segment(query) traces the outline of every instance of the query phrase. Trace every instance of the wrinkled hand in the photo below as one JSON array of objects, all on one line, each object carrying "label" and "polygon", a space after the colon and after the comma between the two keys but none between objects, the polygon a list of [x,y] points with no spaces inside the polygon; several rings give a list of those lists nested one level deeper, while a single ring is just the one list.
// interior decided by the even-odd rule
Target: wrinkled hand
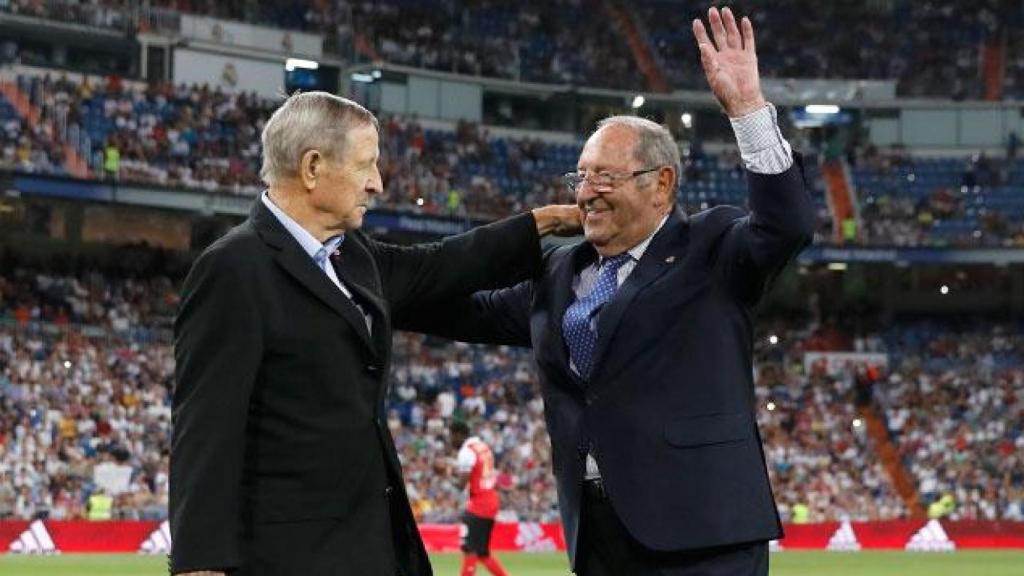
[{"label": "wrinkled hand", "polygon": [[701,19],[693,20],[693,31],[697,41],[704,70],[712,91],[729,116],[734,118],[744,116],[766,105],[760,86],[753,28],[749,18],[744,17],[738,27],[732,11],[727,7],[720,11],[713,6],[707,13],[714,40],[712,44]]},{"label": "wrinkled hand", "polygon": [[532,211],[536,220],[539,235],[544,236],[548,234],[553,234],[557,236],[573,236],[582,233],[582,215],[577,204],[569,205],[550,205],[535,209]]}]

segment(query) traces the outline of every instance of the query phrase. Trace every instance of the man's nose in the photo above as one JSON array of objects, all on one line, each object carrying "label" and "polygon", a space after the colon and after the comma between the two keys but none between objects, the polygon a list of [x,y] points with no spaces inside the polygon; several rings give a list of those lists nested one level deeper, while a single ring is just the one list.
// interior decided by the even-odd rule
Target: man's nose
[{"label": "man's nose", "polygon": [[588,181],[584,180],[578,186],[576,190],[576,198],[577,204],[584,204],[599,196],[594,186],[591,185]]},{"label": "man's nose", "polygon": [[372,195],[382,194],[383,188],[382,177],[379,170],[375,170],[375,173],[368,183],[367,188],[367,192]]}]

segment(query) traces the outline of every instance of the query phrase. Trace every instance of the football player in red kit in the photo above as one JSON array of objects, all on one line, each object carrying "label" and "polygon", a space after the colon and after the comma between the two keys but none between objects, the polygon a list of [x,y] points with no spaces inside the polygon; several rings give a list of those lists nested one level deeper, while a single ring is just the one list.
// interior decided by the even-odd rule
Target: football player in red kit
[{"label": "football player in red kit", "polygon": [[473,576],[476,571],[476,564],[480,561],[494,576],[508,576],[498,559],[490,555],[490,539],[499,507],[499,499],[496,487],[497,474],[493,453],[488,445],[478,437],[470,435],[469,428],[465,422],[454,420],[450,428],[450,439],[453,447],[459,448],[456,464],[458,481],[460,487],[468,483],[469,497],[461,529],[463,560],[460,576]]}]

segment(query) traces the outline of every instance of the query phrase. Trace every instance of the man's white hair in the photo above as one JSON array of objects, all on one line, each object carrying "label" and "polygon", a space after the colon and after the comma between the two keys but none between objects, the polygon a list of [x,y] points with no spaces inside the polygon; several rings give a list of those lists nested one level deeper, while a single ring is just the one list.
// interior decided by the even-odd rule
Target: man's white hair
[{"label": "man's white hair", "polygon": [[352,129],[370,124],[379,129],[378,121],[371,112],[356,102],[322,91],[293,94],[274,112],[265,125],[261,136],[263,159],[259,177],[270,187],[282,179],[297,177],[302,155],[312,149],[318,150],[328,158],[339,161],[343,156],[347,133]]},{"label": "man's white hair", "polygon": [[665,127],[651,120],[634,116],[621,115],[604,118],[597,123],[595,132],[609,126],[621,125],[632,129],[638,136],[634,149],[634,157],[640,164],[642,169],[664,166],[673,167],[675,177],[670,201],[674,203],[676,194],[675,189],[680,179],[680,152],[677,144],[670,131]]}]

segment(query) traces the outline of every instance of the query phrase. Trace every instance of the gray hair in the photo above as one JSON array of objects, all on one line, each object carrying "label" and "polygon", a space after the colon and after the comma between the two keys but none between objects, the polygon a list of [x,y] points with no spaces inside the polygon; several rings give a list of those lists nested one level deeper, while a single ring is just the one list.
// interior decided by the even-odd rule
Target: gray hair
[{"label": "gray hair", "polygon": [[[595,132],[605,127],[618,125],[628,127],[636,133],[638,138],[634,148],[634,158],[645,168],[668,166],[673,168],[675,177],[674,186],[678,186],[681,174],[680,157],[680,151],[676,142],[669,130],[665,127],[651,120],[634,116],[618,115],[605,118],[597,123]],[[676,192],[673,188],[670,201],[675,202]]]},{"label": "gray hair", "polygon": [[296,93],[286,99],[272,115],[264,126],[261,136],[263,159],[259,177],[269,186],[283,178],[297,176],[300,160],[307,150],[317,149],[329,158],[337,160],[342,157],[347,134],[352,129],[370,124],[379,129],[378,121],[370,111],[354,101],[322,91],[313,91],[304,93]]}]

